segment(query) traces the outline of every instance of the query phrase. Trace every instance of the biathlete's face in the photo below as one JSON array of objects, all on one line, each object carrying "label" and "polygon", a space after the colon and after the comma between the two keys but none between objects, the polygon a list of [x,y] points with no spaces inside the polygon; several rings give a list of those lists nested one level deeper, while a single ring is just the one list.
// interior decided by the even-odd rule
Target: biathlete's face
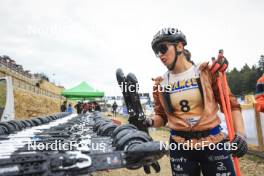
[{"label": "biathlete's face", "polygon": [[182,42],[176,43],[178,44],[174,43],[165,42],[158,44],[158,45],[155,51],[156,56],[160,58],[161,62],[167,67],[170,68],[174,61],[176,53],[176,49],[178,52],[182,52],[184,50],[184,46]]},{"label": "biathlete's face", "polygon": [[176,52],[175,54],[175,44],[169,43],[163,42],[165,43],[160,43],[157,47],[157,51],[155,52],[156,56],[160,58],[161,62],[166,66],[168,66],[172,64],[174,60]]}]

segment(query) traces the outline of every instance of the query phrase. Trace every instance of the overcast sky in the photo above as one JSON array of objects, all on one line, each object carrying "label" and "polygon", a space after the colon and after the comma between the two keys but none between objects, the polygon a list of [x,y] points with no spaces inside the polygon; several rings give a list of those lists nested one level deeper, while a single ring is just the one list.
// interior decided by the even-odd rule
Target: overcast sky
[{"label": "overcast sky", "polygon": [[141,92],[150,92],[152,87],[151,78],[164,74],[166,69],[153,53],[150,44],[154,34],[160,29],[166,27],[177,27],[187,36],[188,44],[186,48],[192,52],[192,59],[197,63],[210,60],[211,56],[216,56],[219,48],[223,48],[230,63],[230,68],[235,67],[240,68],[246,63],[251,66],[256,64],[261,54],[264,54],[264,0],[208,0],[204,1],[190,0],[135,0],[131,1],[119,0],[98,0],[94,1],[62,0],[25,0],[21,1],[15,0],[0,0],[0,55],[8,55],[17,62],[33,72],[45,72],[51,80],[67,88],[71,88],[82,81],[86,81],[93,86],[106,92],[106,95],[118,95],[120,91],[117,85],[115,77],[115,70],[120,67],[125,73],[132,72],[138,77]]}]

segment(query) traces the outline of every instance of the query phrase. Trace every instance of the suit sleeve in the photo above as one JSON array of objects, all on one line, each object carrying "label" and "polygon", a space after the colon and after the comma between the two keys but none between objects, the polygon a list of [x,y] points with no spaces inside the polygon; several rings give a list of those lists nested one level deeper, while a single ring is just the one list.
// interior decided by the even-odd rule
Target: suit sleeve
[{"label": "suit sleeve", "polygon": [[154,106],[155,106],[154,109],[155,114],[160,116],[160,118],[161,116],[164,122],[164,126],[167,122],[167,117],[164,109],[160,101],[160,97],[159,97],[160,95],[158,91],[158,86],[160,86],[156,84],[156,85],[153,86],[153,90]]}]

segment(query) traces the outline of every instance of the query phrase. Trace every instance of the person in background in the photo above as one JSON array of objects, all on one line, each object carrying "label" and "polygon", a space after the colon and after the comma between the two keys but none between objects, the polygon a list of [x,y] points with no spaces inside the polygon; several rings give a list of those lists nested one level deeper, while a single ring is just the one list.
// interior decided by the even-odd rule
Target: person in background
[{"label": "person in background", "polygon": [[259,112],[264,112],[264,74],[257,80],[256,91],[256,97],[255,95],[256,103],[256,110]]},{"label": "person in background", "polygon": [[214,62],[215,61],[215,57],[211,57],[211,61]]},{"label": "person in background", "polygon": [[94,112],[95,110],[95,106],[94,102],[91,102],[90,105],[90,112]]},{"label": "person in background", "polygon": [[84,114],[89,110],[89,106],[88,102],[85,101],[82,106],[82,114]]},{"label": "person in background", "polygon": [[78,101],[78,103],[73,107],[77,110],[77,114],[81,114],[82,112],[82,105],[80,101]]},{"label": "person in background", "polygon": [[95,107],[95,111],[101,111],[101,109],[100,105],[96,102],[95,101],[93,102]]},{"label": "person in background", "polygon": [[67,108],[67,101],[64,101],[60,108],[61,112],[66,112]]},{"label": "person in background", "polygon": [[73,113],[73,108],[71,104],[69,104],[67,108],[67,112]]},{"label": "person in background", "polygon": [[114,117],[116,117],[116,111],[118,106],[115,100],[112,106],[112,112]]}]

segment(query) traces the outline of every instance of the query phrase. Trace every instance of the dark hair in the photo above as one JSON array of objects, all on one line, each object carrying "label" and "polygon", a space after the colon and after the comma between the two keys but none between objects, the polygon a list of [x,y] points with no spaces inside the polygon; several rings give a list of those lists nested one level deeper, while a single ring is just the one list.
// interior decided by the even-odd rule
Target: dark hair
[{"label": "dark hair", "polygon": [[215,61],[215,57],[212,57],[211,60],[214,61]]},{"label": "dark hair", "polygon": [[189,50],[185,49],[184,49],[183,53],[186,58],[188,62],[192,63],[194,66],[194,63],[191,59],[191,54]]}]

